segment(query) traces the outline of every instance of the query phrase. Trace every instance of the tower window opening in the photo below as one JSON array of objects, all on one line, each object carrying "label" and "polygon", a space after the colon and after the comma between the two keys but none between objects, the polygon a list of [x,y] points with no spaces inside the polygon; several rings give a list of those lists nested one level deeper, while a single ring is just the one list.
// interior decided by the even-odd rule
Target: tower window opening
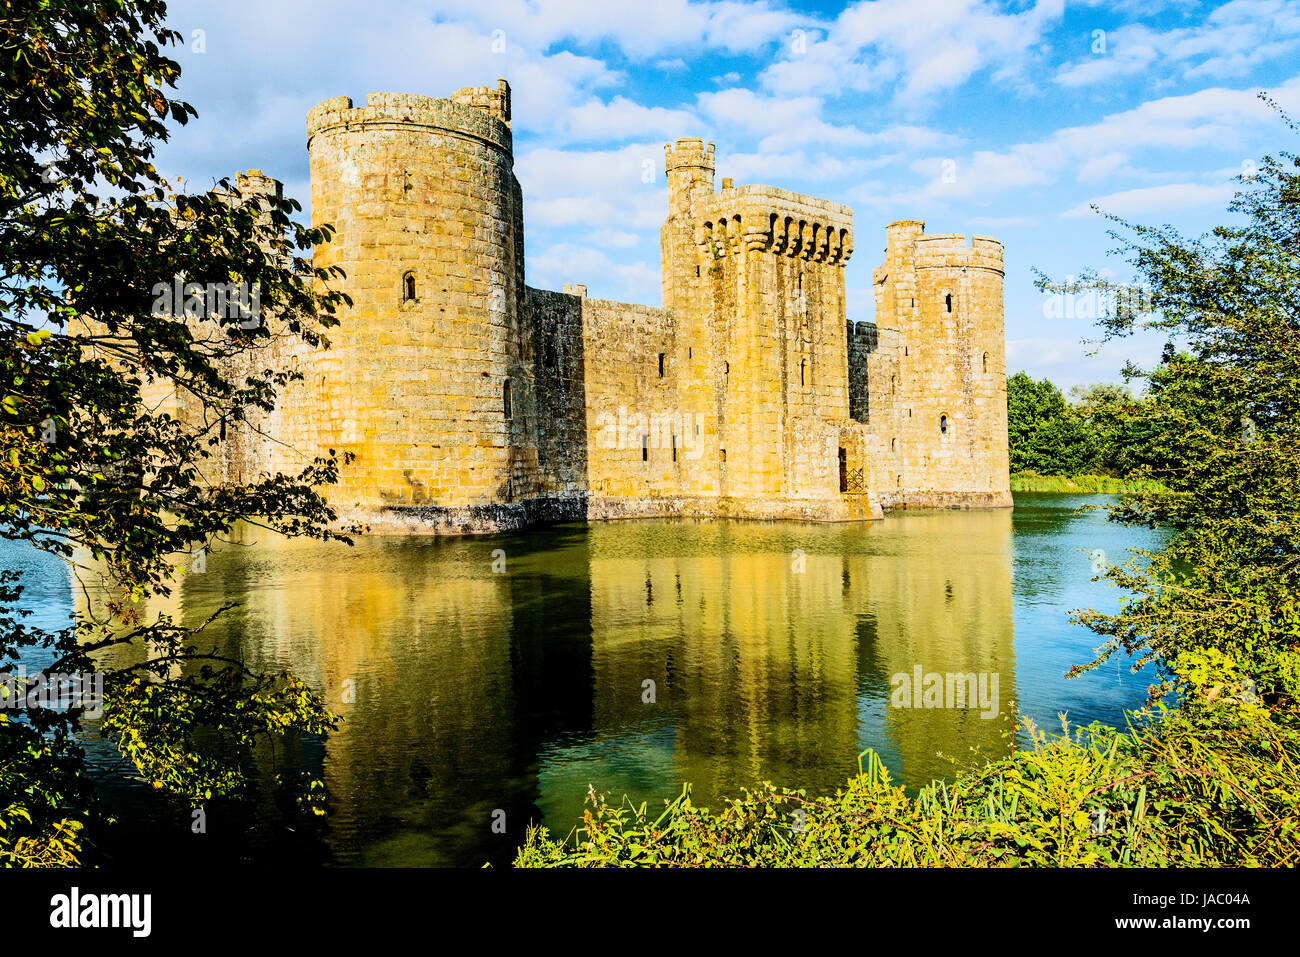
[{"label": "tower window opening", "polygon": [[896,437],[891,438],[890,450],[892,452],[896,451]]},{"label": "tower window opening", "polygon": [[890,390],[891,394],[896,394],[896,376],[891,375],[890,380]]},{"label": "tower window opening", "polygon": [[672,461],[675,462],[677,461],[677,454],[676,437],[674,432],[671,438],[671,449]]},{"label": "tower window opening", "polygon": [[665,353],[658,353],[658,374],[659,378],[663,378],[665,374]]},{"label": "tower window opening", "polygon": [[506,419],[510,419],[512,415],[511,382],[507,377],[503,384],[503,414]]},{"label": "tower window opening", "polygon": [[729,375],[729,361],[724,360],[724,375]]},{"label": "tower window opening", "polygon": [[802,388],[807,386],[807,359],[801,359],[800,368],[800,384]]},{"label": "tower window opening", "polygon": [[941,434],[947,434],[948,430],[948,417],[945,415],[941,415],[940,420],[940,428]]},{"label": "tower window opening", "polygon": [[700,266],[696,264],[696,274],[697,278],[700,277],[701,273]]},{"label": "tower window opening", "polygon": [[950,313],[952,312],[952,296],[950,293],[945,295],[945,312]]},{"label": "tower window opening", "polygon": [[403,278],[403,301],[408,302],[412,302],[416,300],[416,280],[413,273],[407,272]]},{"label": "tower window opening", "polygon": [[723,447],[720,451],[720,462],[725,464],[726,460],[726,451]]},{"label": "tower window opening", "polygon": [[982,359],[983,365],[983,372],[986,373],[988,372],[988,359],[989,357],[987,352],[985,352]]},{"label": "tower window opening", "polygon": [[648,461],[648,445],[649,435],[642,435],[642,461]]}]

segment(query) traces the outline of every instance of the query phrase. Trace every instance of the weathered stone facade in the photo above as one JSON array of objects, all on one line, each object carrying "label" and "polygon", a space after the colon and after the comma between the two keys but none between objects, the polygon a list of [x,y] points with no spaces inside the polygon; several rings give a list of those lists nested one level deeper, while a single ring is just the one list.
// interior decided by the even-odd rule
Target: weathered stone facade
[{"label": "weathered stone facade", "polygon": [[846,315],[844,268],[855,245],[851,208],[768,186],[714,187],[714,145],[688,137],[665,147],[670,209],[662,230],[663,306],[658,308],[588,298],[583,284],[552,293],[524,285],[522,194],[513,169],[509,86],[500,80],[497,88],[467,88],[445,99],[403,94],[371,94],[363,107],[342,96],[317,104],[307,118],[313,220],[336,227],[335,240],[317,251],[317,266],[342,266],[352,301],[325,351],[277,344],[276,361],[292,362],[305,377],[286,391],[258,441],[231,435],[219,474],[232,477],[287,470],[333,448],[356,456],[327,494],[345,522],[363,521],[375,531],[441,533],[491,531],[553,520],[668,515],[840,521],[874,518],[893,507],[1009,506],[1001,246],[992,238],[926,235],[919,221],[889,225],[885,263],[875,271],[877,323],[853,323]]}]

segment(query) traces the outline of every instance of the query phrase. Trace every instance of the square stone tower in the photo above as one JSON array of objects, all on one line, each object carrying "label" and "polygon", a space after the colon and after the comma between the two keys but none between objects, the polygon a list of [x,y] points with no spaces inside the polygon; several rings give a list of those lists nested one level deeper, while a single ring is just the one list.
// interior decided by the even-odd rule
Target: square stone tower
[{"label": "square stone tower", "polygon": [[848,518],[840,477],[840,430],[849,417],[844,267],[853,249],[852,210],[846,206],[769,186],[749,185],[713,191],[714,149],[699,139],[683,138],[665,147],[670,212],[662,230],[664,300],[676,320],[679,399],[690,420],[704,424],[704,454],[683,473],[684,494],[717,497],[724,514],[776,512],[775,503],[809,517]]}]

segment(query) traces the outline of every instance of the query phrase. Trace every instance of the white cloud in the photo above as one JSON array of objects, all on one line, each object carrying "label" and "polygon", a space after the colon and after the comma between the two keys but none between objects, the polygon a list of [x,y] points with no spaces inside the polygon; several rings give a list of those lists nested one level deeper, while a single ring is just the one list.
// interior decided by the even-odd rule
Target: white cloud
[{"label": "white cloud", "polygon": [[[1133,168],[1132,156],[1146,150],[1221,150],[1249,140],[1249,134],[1277,123],[1277,115],[1250,90],[1211,88],[1191,94],[1154,99],[1132,109],[1106,116],[1093,124],[1059,129],[1043,141],[1018,144],[999,151],[978,151],[967,156],[933,155],[915,160],[910,166],[921,182],[912,191],[894,192],[892,198],[919,202],[936,199],[990,199],[999,193],[1055,183],[1071,169],[1080,182],[1092,183],[1123,175],[1151,180],[1161,175]],[[1300,76],[1278,87],[1275,98],[1285,110],[1300,104]],[[881,198],[863,190],[858,193],[867,202]],[[1172,190],[1151,196],[1175,196]],[[1211,195],[1188,192],[1188,203],[1196,195]]]},{"label": "white cloud", "polygon": [[613,150],[567,150],[537,148],[516,158],[516,169],[525,197],[526,234],[534,229],[576,225],[596,229],[657,229],[667,213],[667,198],[663,167],[664,159],[663,144],[642,142]]},{"label": "white cloud", "polygon": [[466,85],[494,85],[500,75],[511,81],[516,131],[553,130],[575,109],[620,78],[600,60],[566,51],[546,55],[508,41],[502,53],[494,52],[491,28],[464,22],[435,21],[430,4],[407,0],[392,0],[361,13],[346,0],[286,0],[272,4],[212,4],[175,0],[169,6],[168,24],[190,39],[194,30],[202,30],[206,51],[199,54],[189,45],[171,52],[184,69],[178,94],[199,109],[199,119],[175,130],[171,142],[160,151],[160,167],[166,176],[181,173],[198,182],[255,166],[282,180],[304,179],[306,174],[305,117],[310,106],[330,96],[348,95],[361,104],[369,91],[399,91],[444,96]]},{"label": "white cloud", "polygon": [[915,104],[958,86],[978,72],[992,66],[1000,79],[1015,77],[1024,59],[1031,58],[1045,31],[1062,16],[1065,0],[1040,0],[1021,12],[1010,12],[988,0],[930,0],[922,9],[912,0],[863,0],[848,7],[802,54],[794,51],[765,71],[761,80],[767,89],[791,93],[839,93],[846,89],[866,91],[893,84],[901,99]]},{"label": "white cloud", "polygon": [[1205,77],[1220,79],[1241,76],[1261,62],[1293,53],[1300,47],[1300,7],[1288,0],[1232,0],[1213,10],[1201,24],[1160,31],[1140,23],[1126,24],[1104,35],[1105,48],[1060,67],[1055,82],[1065,86],[1084,86],[1140,74],[1156,78],[1167,75],[1190,79]]},{"label": "white cloud", "polygon": [[658,261],[651,265],[643,261],[626,264],[614,263],[601,249],[569,243],[559,243],[528,253],[526,282],[535,288],[560,289],[565,282],[586,284],[590,298],[619,298],[650,305],[659,304],[662,292]]},{"label": "white cloud", "polygon": [[[1006,363],[1009,374],[1024,370],[1035,379],[1048,378],[1064,390],[1075,384],[1087,384],[1103,381],[1123,381],[1118,371],[1129,359],[1144,368],[1153,366],[1159,359],[1164,339],[1153,335],[1143,334],[1096,347],[1085,346],[1083,339],[1096,336],[1096,329],[1085,320],[1056,320],[1057,323],[1078,327],[1075,335],[1059,336],[1046,335],[1008,338]],[[1036,317],[1020,324],[1041,327],[1047,320]]]},{"label": "white cloud", "polygon": [[724,0],[697,3],[690,0],[657,0],[653,3],[612,3],[607,0],[441,0],[426,8],[444,18],[453,17],[503,31],[506,41],[538,50],[569,41],[588,48],[608,41],[632,58],[647,59],[673,51],[705,47],[736,53],[754,50],[786,34],[797,23],[809,19],[763,1],[748,3]]},{"label": "white cloud", "polygon": [[1086,159],[1079,168],[1077,179],[1081,182],[1094,182],[1108,178],[1125,165],[1127,156],[1121,152],[1111,152]]},{"label": "white cloud", "polygon": [[1232,198],[1237,186],[1231,183],[1219,184],[1177,183],[1122,191],[1099,197],[1078,205],[1062,214],[1062,219],[1083,218],[1096,215],[1090,206],[1097,205],[1103,212],[1123,216],[1129,216],[1207,206],[1222,206]]},{"label": "white cloud", "polygon": [[588,236],[589,241],[599,246],[618,249],[631,248],[639,244],[642,237],[634,233],[615,230],[601,230]]},{"label": "white cloud", "polygon": [[655,136],[673,138],[695,132],[700,122],[688,111],[644,106],[617,95],[608,104],[594,98],[569,110],[559,124],[566,137],[571,140],[617,140],[632,137]]},{"label": "white cloud", "polygon": [[882,147],[913,150],[930,149],[958,144],[959,139],[951,134],[913,125],[898,125],[869,133],[849,124],[835,125],[822,118],[822,100],[817,97],[770,97],[742,88],[732,88],[715,93],[701,93],[697,99],[701,115],[721,129],[757,138],[760,153],[835,146],[869,148]]}]

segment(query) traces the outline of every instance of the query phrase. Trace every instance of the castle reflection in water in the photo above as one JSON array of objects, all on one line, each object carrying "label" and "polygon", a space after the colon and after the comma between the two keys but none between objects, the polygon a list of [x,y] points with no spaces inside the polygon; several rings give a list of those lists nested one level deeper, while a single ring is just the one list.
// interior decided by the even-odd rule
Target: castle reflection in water
[{"label": "castle reflection in water", "polygon": [[[1007,753],[1011,706],[1017,699],[1017,666],[1013,635],[1013,514],[1002,510],[904,514],[870,525],[646,521],[568,526],[523,535],[460,539],[362,539],[353,547],[273,539],[258,529],[207,557],[205,572],[188,574],[170,601],[153,607],[195,623],[229,600],[241,603],[210,626],[220,648],[263,670],[291,669],[321,691],[345,721],[326,742],[299,742],[292,759],[323,775],[331,794],[325,856],[342,864],[463,864],[507,860],[531,819],[565,832],[580,819],[587,787],[657,805],[691,782],[696,803],[713,806],[762,780],[827,793],[845,782],[864,747],[876,748],[900,783],[912,787],[951,773],[955,764]],[[998,674],[999,716],[985,720],[978,709],[902,709],[890,706],[891,677],[919,666],[927,671]],[[496,810],[505,811],[506,834],[492,833]]]}]

